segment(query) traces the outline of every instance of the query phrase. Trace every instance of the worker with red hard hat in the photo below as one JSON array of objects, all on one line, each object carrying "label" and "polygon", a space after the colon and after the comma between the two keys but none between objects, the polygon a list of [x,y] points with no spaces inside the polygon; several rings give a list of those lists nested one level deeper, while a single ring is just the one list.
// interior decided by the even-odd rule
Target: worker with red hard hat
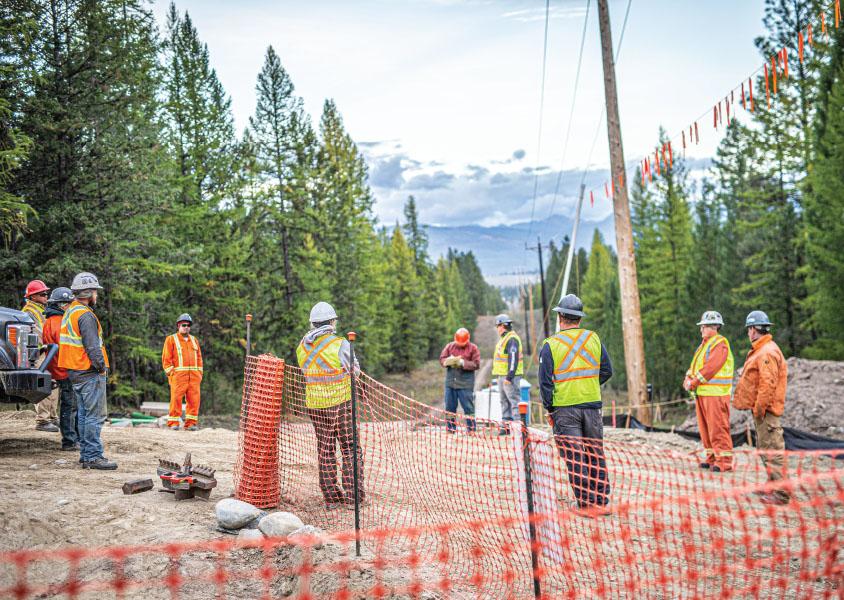
[{"label": "worker with red hard hat", "polygon": [[451,433],[456,433],[456,412],[459,403],[463,410],[466,420],[466,428],[468,432],[475,432],[474,405],[474,392],[475,372],[480,366],[480,355],[478,347],[470,341],[470,332],[463,327],[455,331],[454,340],[446,345],[442,351],[439,359],[442,366],[448,369],[446,373],[444,402],[446,414],[446,432]]},{"label": "worker with red hard hat", "polygon": [[[50,288],[41,280],[36,279],[29,282],[26,287],[24,296],[26,301],[22,311],[28,314],[34,321],[36,333],[42,338],[46,318],[45,313],[49,296]],[[45,432],[56,433],[60,431],[59,427],[58,404],[57,398],[52,394],[35,404],[36,420],[36,430]],[[40,356],[35,366],[39,366],[45,357]]]}]

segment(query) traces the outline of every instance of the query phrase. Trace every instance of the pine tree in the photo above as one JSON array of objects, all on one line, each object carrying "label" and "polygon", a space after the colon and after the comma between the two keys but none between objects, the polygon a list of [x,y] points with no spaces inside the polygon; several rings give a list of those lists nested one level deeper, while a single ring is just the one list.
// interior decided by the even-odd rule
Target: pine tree
[{"label": "pine tree", "polygon": [[414,253],[407,243],[398,224],[392,234],[390,249],[390,282],[395,335],[391,341],[391,368],[397,371],[409,371],[428,355],[428,348],[418,342],[428,338],[430,332],[425,329],[428,324],[419,319],[420,303],[420,283],[414,267]]},{"label": "pine tree", "polygon": [[844,360],[844,315],[841,304],[841,291],[844,287],[844,28],[834,32],[835,43],[830,50],[829,63],[824,67],[819,84],[820,91],[817,114],[815,121],[816,141],[815,160],[810,172],[811,190],[805,197],[806,240],[808,264],[806,270],[809,289],[808,305],[811,309],[813,325],[819,336],[806,353],[810,357]]}]

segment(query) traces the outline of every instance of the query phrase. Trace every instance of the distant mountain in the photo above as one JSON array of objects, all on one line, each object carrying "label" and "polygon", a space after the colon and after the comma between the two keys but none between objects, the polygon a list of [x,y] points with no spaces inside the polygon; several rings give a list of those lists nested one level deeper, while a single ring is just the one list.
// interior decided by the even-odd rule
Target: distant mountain
[{"label": "distant mountain", "polygon": [[[475,225],[453,226],[426,226],[429,240],[429,254],[434,258],[447,253],[448,248],[473,252],[486,279],[497,286],[511,284],[518,280],[517,274],[523,270],[527,273],[538,274],[538,263],[536,251],[525,251],[525,242],[535,247],[537,235],[541,237],[543,245],[552,240],[559,246],[565,236],[571,236],[572,219],[561,216],[555,216],[530,226],[526,223],[488,227]],[[576,247],[590,248],[594,230],[599,228],[606,242],[614,246],[615,238],[612,215],[600,222],[580,222]],[[530,229],[530,239],[526,238]]]}]

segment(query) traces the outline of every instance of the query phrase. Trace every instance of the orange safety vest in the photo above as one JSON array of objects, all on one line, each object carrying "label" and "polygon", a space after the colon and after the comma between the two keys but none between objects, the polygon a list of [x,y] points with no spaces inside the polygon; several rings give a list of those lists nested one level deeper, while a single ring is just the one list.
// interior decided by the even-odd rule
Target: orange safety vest
[{"label": "orange safety vest", "polygon": [[108,356],[103,341],[102,328],[99,320],[91,309],[75,300],[68,306],[62,318],[59,337],[59,349],[58,366],[65,369],[84,371],[91,369],[91,362],[84,347],[79,327],[79,318],[89,311],[95,318],[97,325],[99,341],[102,351],[106,367],[110,368]]},{"label": "orange safety vest", "polygon": [[[200,349],[197,341],[194,336],[189,334],[188,340],[184,340],[177,332],[168,337],[164,347],[163,356],[164,370],[168,376],[174,372],[196,372],[203,373],[203,364]],[[183,340],[185,347],[187,348],[183,348]],[[175,351],[175,358],[173,355]]]}]

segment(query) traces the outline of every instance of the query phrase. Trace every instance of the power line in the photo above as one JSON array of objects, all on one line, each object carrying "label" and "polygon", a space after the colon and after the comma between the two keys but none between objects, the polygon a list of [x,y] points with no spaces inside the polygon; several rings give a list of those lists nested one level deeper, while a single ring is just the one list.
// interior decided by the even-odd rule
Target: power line
[{"label": "power line", "polygon": [[580,45],[574,86],[569,117],[564,144],[560,168],[556,181],[554,193],[550,210],[548,215],[549,219],[553,214],[557,198],[568,147],[575,108],[583,55],[588,23],[589,11],[592,0],[587,0],[586,11],[584,19],[582,34]]},{"label": "power line", "polygon": [[[546,74],[548,35],[550,6],[550,0],[546,0],[542,65],[541,78],[539,121],[536,156],[535,165],[538,169],[540,155],[543,124],[544,102]],[[535,175],[531,213],[528,232],[525,244],[531,235],[538,187],[538,175],[535,170]]]}]

